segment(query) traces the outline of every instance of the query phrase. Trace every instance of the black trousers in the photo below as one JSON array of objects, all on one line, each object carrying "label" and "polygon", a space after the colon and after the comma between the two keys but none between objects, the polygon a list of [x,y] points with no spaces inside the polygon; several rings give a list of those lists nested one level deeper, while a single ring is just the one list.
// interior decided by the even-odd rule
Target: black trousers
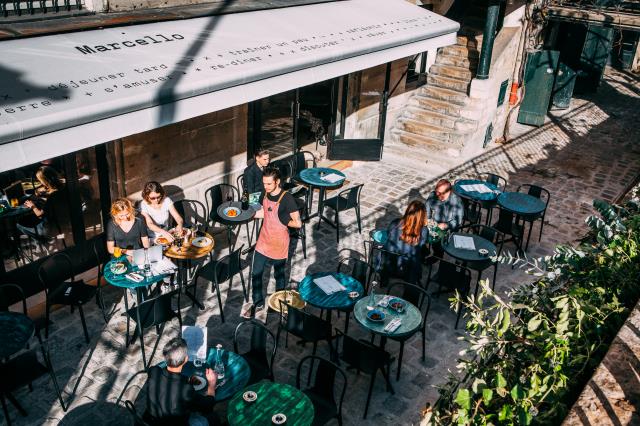
[{"label": "black trousers", "polygon": [[264,269],[269,265],[273,265],[274,269],[274,275],[276,282],[276,290],[283,290],[285,287],[285,275],[286,259],[272,259],[265,256],[257,251],[254,251],[254,254],[252,268],[252,297],[254,305],[257,306],[264,304],[263,279]]}]

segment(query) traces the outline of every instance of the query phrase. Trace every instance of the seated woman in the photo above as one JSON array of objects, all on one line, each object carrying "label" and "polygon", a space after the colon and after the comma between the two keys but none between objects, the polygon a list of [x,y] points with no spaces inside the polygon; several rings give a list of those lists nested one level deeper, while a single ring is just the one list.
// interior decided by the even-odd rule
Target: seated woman
[{"label": "seated woman", "polygon": [[132,250],[143,248],[147,248],[150,246],[147,227],[143,219],[135,216],[133,205],[127,198],[119,198],[112,203],[111,210],[111,215],[112,219],[107,225],[106,231],[107,249],[109,253],[113,254],[115,246],[122,249],[123,254],[132,255]]},{"label": "seated woman", "polygon": [[68,207],[66,196],[63,190],[64,184],[55,170],[49,166],[42,166],[36,171],[35,176],[41,185],[36,191],[36,195],[31,196],[24,201],[24,206],[30,209],[32,213],[24,216],[18,221],[17,228],[24,234],[36,238],[46,237],[51,234],[60,232],[59,225],[59,219],[67,217]]},{"label": "seated woman", "polygon": [[168,231],[170,224],[170,217],[172,217],[176,224],[176,230],[182,232],[183,219],[174,207],[173,202],[166,194],[162,186],[158,182],[152,181],[145,184],[142,191],[142,200],[140,206],[141,213],[145,220],[149,231],[149,237],[154,239],[160,236],[165,237],[169,242],[173,241],[173,237]]},{"label": "seated woman", "polygon": [[411,283],[419,284],[422,274],[422,260],[424,256],[425,246],[428,240],[427,218],[426,209],[424,203],[415,199],[408,206],[402,218],[393,220],[388,227],[388,239],[384,246],[385,250],[396,253],[401,254],[397,259],[385,259],[384,268],[391,268],[387,272],[394,276],[401,276],[407,281]]}]

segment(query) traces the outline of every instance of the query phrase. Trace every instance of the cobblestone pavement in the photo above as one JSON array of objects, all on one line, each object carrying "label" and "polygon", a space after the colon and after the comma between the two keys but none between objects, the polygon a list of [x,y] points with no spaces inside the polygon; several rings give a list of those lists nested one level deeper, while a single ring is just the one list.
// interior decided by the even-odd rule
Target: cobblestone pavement
[{"label": "cobblestone pavement", "polygon": [[[611,201],[621,195],[640,173],[640,142],[637,127],[637,113],[640,109],[640,86],[636,77],[609,71],[598,94],[592,98],[574,99],[573,109],[552,115],[549,123],[538,129],[515,126],[511,130],[522,134],[508,144],[491,147],[478,157],[453,167],[445,175],[453,179],[474,176],[483,171],[491,171],[507,177],[511,189],[523,183],[535,183],[549,189],[552,194],[541,243],[537,242],[538,223],[534,229],[529,253],[536,256],[550,253],[556,243],[574,243],[585,231],[584,218],[592,212],[592,199],[599,198]],[[139,342],[125,349],[121,293],[111,288],[107,293],[107,301],[118,304],[118,311],[106,326],[94,304],[88,306],[87,321],[92,338],[90,345],[85,344],[77,315],[61,309],[55,312],[49,344],[58,379],[64,390],[64,399],[71,405],[65,414],[55,398],[51,381],[47,377],[34,382],[34,392],[20,391],[14,395],[28,409],[29,415],[21,418],[10,405],[12,420],[18,425],[60,424],[87,425],[130,424],[126,412],[114,404],[125,383],[142,366]],[[411,199],[426,196],[440,176],[427,165],[428,159],[398,147],[389,147],[382,162],[356,164],[346,171],[350,183],[365,182],[362,196],[363,230],[358,234],[354,213],[344,214],[340,243],[336,244],[335,231],[325,224],[318,230],[308,224],[308,258],[304,260],[299,248],[293,260],[291,279],[298,282],[306,273],[335,269],[337,256],[344,250],[363,253],[363,243],[370,229],[382,227],[400,214]],[[463,348],[457,338],[463,334],[462,327],[454,331],[455,316],[445,296],[433,300],[427,323],[427,354],[424,362],[420,356],[421,344],[419,334],[406,343],[401,380],[392,379],[396,394],[387,393],[382,378],[377,377],[367,421],[361,421],[369,376],[348,371],[348,389],[343,410],[346,424],[417,424],[421,407],[437,398],[435,386],[444,381],[449,371],[455,371],[457,354]],[[209,327],[209,348],[219,342],[229,348],[243,297],[237,280],[232,289],[222,284],[223,305],[227,322],[221,323],[216,299],[204,281],[199,284],[206,308],[200,311],[183,302],[182,316],[185,324],[196,324]],[[296,362],[310,352],[310,348],[294,344],[296,338],[290,338],[288,349],[282,344],[276,358],[275,373],[277,381],[295,383]],[[516,284],[531,279],[520,270],[503,267],[498,272],[497,289],[503,295]],[[159,346],[178,333],[176,321],[165,328]],[[349,333],[357,337],[369,336],[352,320]],[[150,330],[146,337],[147,353],[151,353],[156,334]],[[125,396],[134,400],[140,388],[139,382],[135,382]],[[276,330],[277,316],[271,313],[267,322],[272,330]],[[397,357],[398,344],[390,341],[386,348]],[[225,233],[215,235],[222,255]],[[327,345],[320,344],[319,355],[327,356]],[[344,316],[335,319],[334,324],[341,329]],[[162,356],[159,349],[152,361],[157,363]],[[513,244],[506,244],[505,249],[513,251]],[[224,403],[216,407],[223,413]]]}]

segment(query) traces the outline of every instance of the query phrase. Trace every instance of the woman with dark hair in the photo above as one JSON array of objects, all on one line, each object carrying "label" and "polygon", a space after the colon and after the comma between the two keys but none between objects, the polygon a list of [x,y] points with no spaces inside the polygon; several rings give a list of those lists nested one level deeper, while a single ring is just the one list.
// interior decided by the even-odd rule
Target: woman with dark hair
[{"label": "woman with dark hair", "polygon": [[415,200],[410,202],[402,218],[393,220],[388,227],[388,239],[384,246],[386,250],[403,255],[397,257],[397,265],[385,265],[389,267],[396,267],[400,274],[404,276],[407,281],[413,283],[419,283],[422,275],[422,260],[424,256],[425,246],[428,240],[427,215],[425,204],[421,201]]},{"label": "woman with dark hair", "polygon": [[174,219],[177,231],[182,232],[183,219],[174,207],[173,202],[166,194],[163,187],[158,182],[152,181],[145,184],[142,191],[142,200],[140,206],[141,213],[145,220],[149,231],[150,237],[154,239],[160,236],[165,237],[169,242],[173,241],[173,237],[168,231],[170,224],[170,216]]},{"label": "woman with dark hair", "polygon": [[17,227],[23,234],[38,238],[60,233],[60,219],[68,217],[68,201],[66,195],[63,190],[64,184],[55,169],[49,166],[42,166],[36,171],[35,176],[41,185],[36,189],[36,194],[31,196],[24,201],[24,206],[31,209],[32,214],[26,215],[19,220]]}]

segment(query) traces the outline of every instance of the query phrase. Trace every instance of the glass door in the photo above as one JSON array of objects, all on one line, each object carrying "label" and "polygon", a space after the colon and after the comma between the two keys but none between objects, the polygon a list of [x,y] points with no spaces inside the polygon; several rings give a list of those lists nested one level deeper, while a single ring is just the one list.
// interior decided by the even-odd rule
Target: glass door
[{"label": "glass door", "polygon": [[352,160],[375,161],[381,160],[386,122],[386,114],[389,90],[389,83],[391,64],[385,64],[345,76],[334,80],[333,101],[333,117],[328,150],[328,158],[332,160]]}]

